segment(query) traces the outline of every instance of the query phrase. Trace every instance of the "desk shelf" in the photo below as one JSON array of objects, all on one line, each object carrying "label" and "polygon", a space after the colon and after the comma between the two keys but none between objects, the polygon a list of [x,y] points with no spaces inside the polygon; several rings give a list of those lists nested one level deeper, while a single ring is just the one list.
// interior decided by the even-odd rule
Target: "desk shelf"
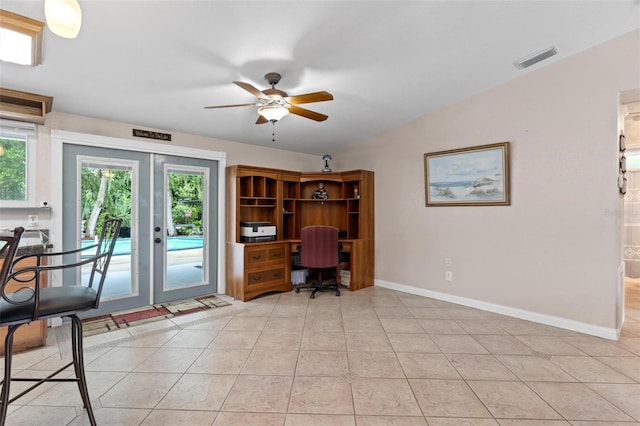
[{"label": "desk shelf", "polygon": [[[227,167],[227,272],[228,294],[243,300],[257,296],[262,291],[277,291],[269,284],[265,284],[260,280],[277,281],[278,291],[285,291],[286,285],[278,280],[266,278],[269,273],[275,274],[280,268],[261,269],[250,268],[245,261],[246,252],[252,245],[265,243],[245,243],[240,241],[240,222],[268,222],[276,226],[276,240],[272,244],[299,240],[301,228],[311,225],[329,225],[337,227],[341,232],[342,238],[349,241],[351,272],[350,290],[373,286],[374,251],[374,172],[362,170],[343,172],[300,172],[249,166],[238,165]],[[322,185],[328,195],[328,199],[313,199],[313,193]],[[246,291],[249,277],[260,284],[251,291]],[[286,243],[288,258],[291,251],[291,245]],[[286,282],[290,285],[290,277],[286,276]],[[250,269],[254,275],[246,275]]]}]

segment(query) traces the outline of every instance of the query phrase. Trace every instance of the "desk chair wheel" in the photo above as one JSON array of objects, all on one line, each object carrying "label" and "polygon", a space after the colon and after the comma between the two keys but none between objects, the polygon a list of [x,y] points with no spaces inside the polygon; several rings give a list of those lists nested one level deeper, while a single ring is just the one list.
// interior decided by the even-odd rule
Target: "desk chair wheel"
[{"label": "desk chair wheel", "polygon": [[315,295],[313,291],[310,295],[310,298],[313,299],[315,298]]},{"label": "desk chair wheel", "polygon": [[337,289],[335,295],[338,296],[340,296],[340,291],[338,290]]},{"label": "desk chair wheel", "polygon": [[300,288],[298,287],[296,287],[295,292],[298,293],[300,292]]}]

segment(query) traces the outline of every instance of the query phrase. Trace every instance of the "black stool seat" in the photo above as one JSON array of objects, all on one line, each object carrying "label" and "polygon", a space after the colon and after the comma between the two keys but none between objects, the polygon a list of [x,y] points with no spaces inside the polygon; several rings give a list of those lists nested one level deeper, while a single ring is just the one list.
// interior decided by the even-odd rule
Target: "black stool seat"
[{"label": "black stool seat", "polygon": [[[91,425],[96,425],[94,414],[91,406],[84,368],[82,322],[76,314],[98,308],[103,285],[119,232],[122,220],[107,218],[103,224],[99,240],[94,246],[56,253],[43,253],[19,257],[15,257],[24,228],[16,228],[11,236],[0,235],[0,257],[4,258],[0,271],[0,326],[8,327],[5,343],[4,376],[1,384],[0,405],[0,426],[4,426],[6,421],[8,405],[42,384],[46,382],[76,382],[89,418]],[[44,378],[32,378],[12,377],[13,338],[19,327],[33,321],[44,320],[53,317],[67,317],[71,319],[72,343],[72,361],[55,372]],[[58,287],[42,287],[41,280],[51,271],[70,269],[80,270],[84,265],[91,267],[87,286],[78,285],[74,282],[70,285]],[[12,381],[36,382],[32,386],[10,399],[10,385]],[[74,366],[75,378],[55,378],[70,365]],[[17,292],[6,293],[6,284],[11,281],[23,286]],[[21,263],[32,264],[23,261],[29,258],[35,258],[35,266],[21,267]],[[71,263],[63,263],[65,259],[72,259]],[[62,260],[58,262],[54,261],[57,257]]]}]

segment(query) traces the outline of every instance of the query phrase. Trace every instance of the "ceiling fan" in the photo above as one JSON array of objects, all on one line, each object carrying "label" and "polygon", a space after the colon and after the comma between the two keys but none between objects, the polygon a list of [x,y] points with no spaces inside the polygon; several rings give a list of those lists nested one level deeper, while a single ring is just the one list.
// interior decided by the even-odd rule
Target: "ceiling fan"
[{"label": "ceiling fan", "polygon": [[316,92],[293,96],[288,96],[286,92],[276,89],[275,86],[281,80],[281,75],[275,72],[271,72],[264,75],[265,80],[271,85],[271,88],[261,91],[249,83],[238,81],[232,82],[258,98],[257,102],[253,103],[213,106],[205,106],[206,109],[252,106],[257,106],[259,116],[255,124],[262,124],[270,122],[274,123],[290,113],[320,122],[326,120],[329,116],[297,106],[300,104],[329,101],[333,100],[333,95],[325,91]]}]

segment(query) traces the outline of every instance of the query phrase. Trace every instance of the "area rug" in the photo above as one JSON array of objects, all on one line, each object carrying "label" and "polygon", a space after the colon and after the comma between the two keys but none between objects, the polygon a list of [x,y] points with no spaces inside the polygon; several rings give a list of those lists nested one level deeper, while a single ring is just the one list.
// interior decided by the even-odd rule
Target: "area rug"
[{"label": "area rug", "polygon": [[131,310],[83,319],[83,336],[89,336],[142,324],[161,320],[205,310],[224,307],[231,304],[213,295],[204,295],[196,298],[154,305]]}]

